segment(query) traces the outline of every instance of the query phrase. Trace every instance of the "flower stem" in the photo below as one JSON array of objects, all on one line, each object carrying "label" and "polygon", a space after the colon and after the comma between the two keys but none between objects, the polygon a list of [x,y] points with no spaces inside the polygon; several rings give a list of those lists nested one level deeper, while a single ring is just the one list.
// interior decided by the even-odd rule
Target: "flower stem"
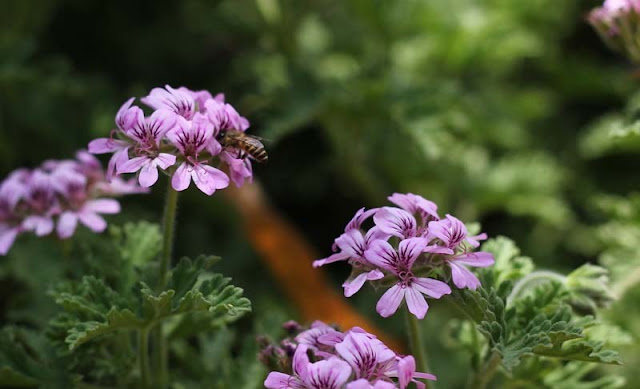
[{"label": "flower stem", "polygon": [[[419,321],[413,314],[411,314],[407,308],[405,311],[406,322],[411,352],[416,361],[416,365],[417,371],[431,373],[428,364],[427,357]],[[433,382],[430,382],[428,388],[434,389],[435,387]]]},{"label": "flower stem", "polygon": [[[158,293],[162,292],[167,285],[167,281],[171,260],[178,200],[178,192],[172,189],[170,181],[167,190],[163,218],[163,243],[160,261],[160,273],[158,283]],[[154,340],[154,344],[156,348],[154,355],[154,364],[158,373],[158,386],[162,388],[166,387],[168,383],[168,348],[167,341],[164,335],[162,322],[159,322],[153,333]]]},{"label": "flower stem", "polygon": [[149,328],[144,328],[139,330],[138,331],[138,359],[140,371],[141,379],[141,387],[146,389],[150,387],[151,379],[150,380],[149,357]]},{"label": "flower stem", "polygon": [[469,388],[478,389],[484,389],[491,380],[495,374],[502,360],[501,356],[497,352],[493,352],[490,357],[475,374],[473,378],[470,383]]},{"label": "flower stem", "polygon": [[163,244],[160,264],[159,291],[163,290],[167,282],[168,271],[171,263],[171,255],[172,251],[178,198],[178,192],[172,189],[170,183],[167,190],[163,218]]}]

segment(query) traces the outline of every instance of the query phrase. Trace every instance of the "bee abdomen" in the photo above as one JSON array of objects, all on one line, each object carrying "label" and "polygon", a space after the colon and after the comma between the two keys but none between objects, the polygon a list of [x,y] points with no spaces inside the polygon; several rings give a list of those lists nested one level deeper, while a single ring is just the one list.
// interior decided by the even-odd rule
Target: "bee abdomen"
[{"label": "bee abdomen", "polygon": [[262,163],[267,162],[268,158],[268,154],[264,148],[250,147],[247,151],[257,162]]}]

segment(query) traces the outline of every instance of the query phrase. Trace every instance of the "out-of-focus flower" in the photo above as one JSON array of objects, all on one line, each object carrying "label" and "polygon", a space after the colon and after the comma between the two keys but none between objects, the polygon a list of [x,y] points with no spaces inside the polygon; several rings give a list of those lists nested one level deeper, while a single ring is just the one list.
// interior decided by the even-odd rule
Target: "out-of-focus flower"
[{"label": "out-of-focus flower", "polygon": [[244,152],[230,145],[222,146],[219,141],[226,131],[245,132],[249,127],[249,121],[238,113],[234,107],[225,102],[223,94],[213,95],[205,90],[193,91],[185,87],[173,88],[167,84],[164,88],[153,88],[149,94],[139,100],[154,110],[147,118],[140,107],[133,105],[134,97],[127,100],[118,111],[115,118],[116,128],[109,138],[100,138],[89,142],[89,152],[96,154],[112,153],[107,170],[107,178],[111,180],[124,173],[137,173],[141,187],[150,187],[157,182],[160,170],[171,177],[172,189],[179,191],[187,189],[192,180],[202,192],[208,195],[228,186],[230,179],[223,171],[218,169],[220,162],[228,167],[231,179],[238,187],[252,180],[253,172],[250,158]]},{"label": "out-of-focus flower", "polygon": [[82,149],[76,155],[76,160],[46,160],[40,167],[33,170],[19,169],[10,174],[0,185],[0,255],[6,255],[19,234],[31,231],[38,236],[49,235],[55,228],[59,237],[63,239],[72,237],[79,222],[95,232],[102,232],[108,225],[100,214],[112,214],[120,212],[120,204],[114,199],[102,197],[138,193],[146,193],[145,189],[132,182],[116,178],[109,182],[98,160]]},{"label": "out-of-focus flower", "polygon": [[[387,199],[401,208],[385,207],[369,210],[360,209],[347,225],[345,232],[335,240],[333,249],[335,253],[328,257],[315,261],[312,266],[317,267],[337,261],[347,261],[352,267],[352,273],[343,285],[347,297],[353,296],[368,281],[379,287],[390,287],[378,301],[377,312],[385,318],[396,312],[402,302],[406,301],[409,311],[419,318],[423,318],[429,307],[424,297],[439,298],[452,292],[450,288],[443,280],[435,279],[445,273],[445,282],[451,280],[456,287],[475,289],[480,285],[480,281],[467,267],[484,267],[492,265],[494,260],[490,253],[473,251],[487,235],[468,236],[467,229],[461,221],[448,214],[443,220],[438,216],[436,204],[418,195],[395,193]],[[366,231],[361,227],[370,216],[375,224]]]},{"label": "out-of-focus flower", "polygon": [[640,40],[638,39],[640,35],[640,0],[605,0],[602,6],[593,9],[588,15],[587,20],[596,30],[605,43],[613,49],[627,55],[633,62],[640,63]]},{"label": "out-of-focus flower", "polygon": [[[374,335],[367,332],[357,326],[343,333],[321,322],[315,322],[310,329],[301,331],[295,338],[294,344],[296,348],[294,356],[282,370],[271,372],[264,383],[266,388],[298,388],[311,389],[326,388],[345,389],[373,388],[377,389],[406,388],[409,382],[415,382],[418,388],[424,388],[424,383],[418,380],[436,380],[435,375],[415,371],[415,362],[412,356],[400,356],[390,349]],[[265,346],[261,354],[277,355],[275,351],[283,347],[270,344]],[[315,339],[314,343],[323,345],[323,352],[307,343],[310,338]],[[328,330],[324,335],[318,336],[319,330]],[[286,339],[281,342],[291,344],[291,339]]]}]

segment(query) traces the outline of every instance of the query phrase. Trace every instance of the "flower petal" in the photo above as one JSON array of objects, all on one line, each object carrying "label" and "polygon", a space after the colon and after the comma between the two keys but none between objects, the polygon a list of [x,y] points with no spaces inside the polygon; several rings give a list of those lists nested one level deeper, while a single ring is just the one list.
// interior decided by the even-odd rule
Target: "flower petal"
[{"label": "flower petal", "polygon": [[205,194],[210,195],[214,193],[216,189],[221,189],[226,188],[229,184],[229,177],[222,171],[207,165],[200,164],[195,166],[192,174],[192,178],[196,186]]},{"label": "flower petal", "polygon": [[305,387],[303,383],[297,378],[293,376],[284,373],[278,372],[271,372],[267,377],[264,383],[265,388],[272,389],[304,389]]},{"label": "flower petal", "polygon": [[418,257],[424,250],[427,245],[427,240],[424,238],[417,237],[415,238],[411,238],[401,241],[398,247],[398,255],[402,263],[405,264],[407,269],[410,269],[415,261]]},{"label": "flower petal", "polygon": [[100,216],[96,213],[89,211],[85,211],[87,212],[82,212],[78,214],[80,222],[94,232],[101,232],[105,230],[107,226],[106,221]]},{"label": "flower petal", "polygon": [[345,228],[345,232],[352,229],[359,229],[364,221],[371,216],[377,212],[377,208],[372,209],[365,211],[365,207],[359,209],[354,216],[349,222]]},{"label": "flower petal", "polygon": [[397,272],[397,265],[399,261],[398,255],[393,248],[388,242],[381,240],[377,240],[372,243],[370,248],[366,250],[364,255],[367,261],[376,266],[393,272]]},{"label": "flower petal", "polygon": [[378,209],[374,216],[373,216],[375,224],[384,232],[401,238],[406,238],[415,236],[417,232],[417,225],[416,220],[413,215],[402,209],[390,207],[384,207],[379,209]]},{"label": "flower petal", "polygon": [[455,262],[461,264],[474,267],[485,267],[493,265],[495,261],[493,256],[494,255],[488,252],[476,252],[472,253],[465,253],[450,259],[450,260]]},{"label": "flower petal", "polygon": [[397,311],[398,308],[404,297],[403,289],[398,285],[394,285],[382,295],[377,304],[376,307],[377,312],[383,317],[388,317]]},{"label": "flower petal", "polygon": [[327,264],[339,261],[346,260],[350,258],[350,255],[346,253],[342,252],[338,252],[328,257],[314,261],[313,263],[313,267],[316,268],[324,265]]},{"label": "flower petal", "polygon": [[362,273],[351,280],[345,281],[342,285],[344,289],[344,293],[345,297],[350,297],[360,290],[363,285],[367,279],[367,273]]},{"label": "flower petal", "polygon": [[121,211],[120,205],[118,201],[113,199],[97,199],[91,200],[86,202],[83,208],[84,210],[91,211],[95,213],[110,214],[115,214]]},{"label": "flower petal", "polygon": [[398,379],[399,387],[402,389],[406,388],[406,387],[412,379],[416,369],[416,366],[414,357],[409,355],[399,360],[397,368],[398,372]]},{"label": "flower petal", "polygon": [[340,235],[335,241],[336,246],[340,248],[342,252],[344,252],[355,258],[364,259],[364,252],[366,249],[365,241],[361,231],[358,229],[352,229]]},{"label": "flower petal", "polygon": [[[355,381],[353,381],[347,384],[346,389],[372,389],[373,387],[369,382],[367,379],[362,378]],[[393,385],[390,387],[392,388],[395,386]]]},{"label": "flower petal", "polygon": [[478,278],[468,269],[462,265],[450,261],[448,264],[451,269],[452,278],[455,285],[459,288],[464,288],[466,287],[472,290],[476,290],[481,284]]},{"label": "flower petal", "polygon": [[161,153],[154,159],[153,163],[154,163],[158,166],[164,170],[173,165],[176,163],[176,156],[172,154],[165,153]]},{"label": "flower petal", "polygon": [[425,299],[418,289],[412,286],[405,288],[405,295],[406,301],[409,311],[415,315],[419,319],[423,319],[427,312],[429,307]]},{"label": "flower petal", "polygon": [[29,216],[22,221],[22,226],[25,230],[32,231],[39,237],[47,235],[53,230],[54,226],[53,220],[49,217],[33,215],[34,216]]},{"label": "flower petal", "polygon": [[150,161],[140,169],[139,178],[139,182],[141,186],[146,188],[150,187],[156,183],[159,175],[157,166],[151,161]]},{"label": "flower petal", "polygon": [[114,153],[110,160],[109,160],[106,174],[106,178],[109,182],[113,178],[114,174],[119,174],[117,172],[119,167],[128,161],[129,161],[128,154],[128,148],[125,148],[115,153]]},{"label": "flower petal", "polygon": [[118,151],[129,146],[129,144],[125,141],[109,138],[99,138],[91,141],[88,145],[88,151],[93,154],[97,154],[110,153]]},{"label": "flower petal", "polygon": [[177,191],[182,191],[188,188],[190,184],[191,180],[190,166],[187,162],[183,162],[176,170],[173,174],[172,181],[172,188]]},{"label": "flower petal", "polygon": [[303,380],[305,380],[308,375],[308,367],[310,363],[307,353],[308,349],[308,346],[304,344],[298,344],[295,352],[293,358],[293,365],[292,363],[293,372]]},{"label": "flower petal", "polygon": [[0,228],[0,255],[6,255],[13,244],[19,232],[19,228]]},{"label": "flower petal", "polygon": [[348,363],[336,357],[331,357],[328,359],[319,361],[308,365],[308,376],[302,380],[311,388],[324,389],[341,389],[352,374],[352,370]]},{"label": "flower petal", "polygon": [[134,173],[141,169],[143,166],[151,164],[151,158],[144,156],[146,157],[136,157],[131,159],[124,163],[117,165],[117,174],[124,173]]},{"label": "flower petal", "polygon": [[440,299],[443,295],[451,293],[451,288],[445,283],[441,281],[428,278],[415,277],[413,280],[412,286],[422,293],[430,297]]},{"label": "flower petal", "polygon": [[75,213],[71,212],[65,212],[61,214],[61,215],[58,221],[57,230],[58,236],[62,239],[66,239],[72,236],[76,229],[78,221],[78,217]]}]

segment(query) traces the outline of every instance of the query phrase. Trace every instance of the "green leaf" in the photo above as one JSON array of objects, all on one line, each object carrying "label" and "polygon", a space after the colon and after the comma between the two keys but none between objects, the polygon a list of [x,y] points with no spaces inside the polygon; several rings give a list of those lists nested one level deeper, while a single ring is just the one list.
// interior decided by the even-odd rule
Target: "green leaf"
[{"label": "green leaf", "polygon": [[[462,302],[464,309],[478,324],[478,330],[488,339],[490,349],[499,354],[502,359],[502,365],[508,372],[518,365],[524,357],[531,356],[555,357],[564,359],[596,362],[620,365],[621,361],[616,351],[604,350],[601,342],[592,341],[585,338],[584,329],[596,324],[592,317],[588,316],[575,320],[568,305],[559,305],[551,312],[540,311],[528,320],[521,319],[536,311],[535,307],[542,308],[550,306],[550,301],[556,303],[557,287],[547,288],[552,293],[534,293],[515,306],[506,307],[506,288],[497,291],[493,288],[486,290],[456,292],[454,296],[458,302]],[[519,313],[518,308],[524,311]]]},{"label": "green leaf", "polygon": [[106,314],[104,322],[90,321],[81,322],[77,324],[69,330],[68,335],[64,341],[69,345],[69,349],[73,350],[84,343],[97,337],[120,330],[135,330],[143,327],[145,323],[136,317],[134,313],[127,309],[119,310],[113,308]]},{"label": "green leaf", "polygon": [[528,257],[520,256],[520,250],[511,239],[499,235],[498,237],[490,239],[483,244],[481,250],[489,252],[494,255],[495,262],[493,266],[479,271],[482,273],[490,272],[494,273],[496,281],[495,285],[499,285],[507,280],[515,281],[523,277],[533,271],[534,267],[532,260]]},{"label": "green leaf", "polygon": [[22,329],[6,327],[0,330],[0,387],[35,387],[66,388],[71,386],[71,380],[64,368],[59,364],[59,360],[50,344],[40,334]]},{"label": "green leaf", "polygon": [[175,268],[171,271],[171,275],[168,288],[175,290],[178,299],[183,297],[187,291],[191,290],[196,283],[200,275],[221,259],[219,256],[208,256],[202,255],[197,257],[194,262],[188,258],[182,258]]},{"label": "green leaf", "polygon": [[159,225],[152,223],[142,221],[137,223],[128,223],[123,226],[121,230],[116,230],[112,232],[113,236],[118,238],[121,255],[124,260],[135,265],[141,265],[151,261],[159,255],[162,245],[162,234]]}]

